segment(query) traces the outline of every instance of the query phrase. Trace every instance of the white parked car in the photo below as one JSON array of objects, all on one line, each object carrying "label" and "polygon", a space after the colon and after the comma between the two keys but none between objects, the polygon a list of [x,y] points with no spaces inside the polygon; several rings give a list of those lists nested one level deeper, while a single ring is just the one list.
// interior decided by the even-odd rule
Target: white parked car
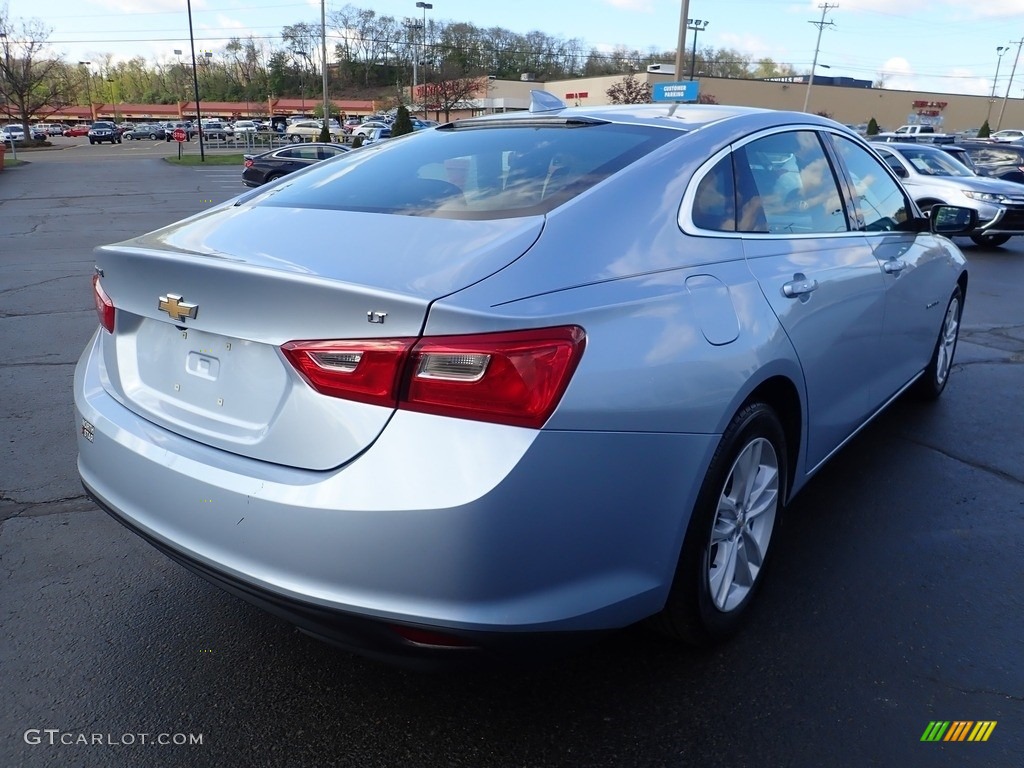
[{"label": "white parked car", "polygon": [[240,120],[233,123],[233,130],[235,135],[246,134],[255,134],[258,130],[258,126],[254,121],[248,120]]},{"label": "white parked car", "polygon": [[1024,130],[1016,129],[1006,129],[991,134],[989,138],[993,141],[1000,142],[1016,142],[1024,140]]},{"label": "white parked car", "polygon": [[361,135],[365,137],[369,137],[373,133],[375,129],[386,129],[390,130],[391,126],[389,123],[383,121],[373,120],[369,120],[363,122],[352,130],[352,136]]},{"label": "white parked car", "polygon": [[[304,141],[319,141],[323,122],[317,118],[312,120],[302,120],[291,123],[286,127],[285,136],[288,140],[297,143]],[[331,120],[328,125],[331,142],[340,142],[345,133],[336,120]]]},{"label": "white parked car", "polygon": [[24,130],[22,126],[16,124],[12,124],[3,127],[1,130],[4,142],[16,141],[23,141],[25,138]]}]

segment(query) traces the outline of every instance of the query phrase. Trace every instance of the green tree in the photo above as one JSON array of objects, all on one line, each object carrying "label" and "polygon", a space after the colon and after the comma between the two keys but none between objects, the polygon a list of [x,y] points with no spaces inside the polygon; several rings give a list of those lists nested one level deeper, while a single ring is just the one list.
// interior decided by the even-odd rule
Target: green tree
[{"label": "green tree", "polygon": [[18,119],[27,137],[31,136],[29,125],[30,120],[44,118],[70,102],[67,68],[61,59],[44,57],[44,51],[49,47],[48,40],[51,31],[38,19],[22,21],[18,30],[5,18],[0,18],[0,99],[5,103],[8,114]]},{"label": "green tree", "polygon": [[397,113],[391,128],[392,137],[396,137],[402,135],[412,133],[414,129],[408,109],[404,105],[400,105],[397,109]]},{"label": "green tree", "polygon": [[638,81],[633,73],[629,73],[620,81],[614,84],[606,90],[606,94],[612,104],[634,104],[651,102],[651,87],[649,83]]},{"label": "green tree", "polygon": [[868,123],[866,132],[868,136],[876,136],[879,132],[879,127],[877,122],[875,118],[871,117]]},{"label": "green tree", "polygon": [[977,134],[977,138],[989,138],[991,134],[991,129],[987,118],[979,130]]}]

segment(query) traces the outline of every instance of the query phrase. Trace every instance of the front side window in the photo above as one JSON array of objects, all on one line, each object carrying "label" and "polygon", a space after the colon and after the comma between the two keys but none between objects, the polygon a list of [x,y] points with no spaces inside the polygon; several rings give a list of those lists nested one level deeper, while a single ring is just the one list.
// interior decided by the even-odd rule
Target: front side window
[{"label": "front side window", "polygon": [[738,227],[740,231],[779,234],[827,234],[847,231],[848,226],[837,179],[819,138],[814,131],[791,131],[767,136],[740,147],[733,155],[736,170]]},{"label": "front side window", "polygon": [[909,202],[900,187],[873,156],[861,146],[843,136],[833,136],[833,143],[851,178],[854,197],[854,215],[860,229],[867,231],[889,231],[897,229],[910,218]]}]

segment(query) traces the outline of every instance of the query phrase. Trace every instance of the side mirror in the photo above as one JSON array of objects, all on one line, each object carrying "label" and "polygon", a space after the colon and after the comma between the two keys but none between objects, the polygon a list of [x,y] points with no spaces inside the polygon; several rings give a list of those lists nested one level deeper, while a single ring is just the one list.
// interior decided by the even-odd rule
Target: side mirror
[{"label": "side mirror", "polygon": [[947,205],[934,205],[928,213],[930,232],[948,237],[956,235],[968,234],[977,227],[978,217],[977,211],[971,208]]}]

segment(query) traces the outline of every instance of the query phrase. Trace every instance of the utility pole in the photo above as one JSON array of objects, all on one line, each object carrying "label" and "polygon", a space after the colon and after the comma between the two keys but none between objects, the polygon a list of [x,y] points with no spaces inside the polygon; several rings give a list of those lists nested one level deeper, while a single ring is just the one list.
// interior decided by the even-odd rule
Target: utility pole
[{"label": "utility pole", "polygon": [[689,0],[681,0],[681,7],[677,48],[675,62],[675,77],[677,81],[681,78],[683,69],[683,63],[685,52],[685,40],[688,18]]},{"label": "utility pole", "polygon": [[1022,45],[1024,45],[1024,37],[1018,41],[1018,49],[1011,72],[1005,95],[1001,105],[996,127],[996,131],[1000,130],[1001,123],[1015,72],[1016,67],[1019,59]]},{"label": "utility pole", "polygon": [[822,9],[821,21],[810,21],[810,23],[818,27],[818,33],[815,51],[807,87],[805,97],[803,108],[803,112],[807,112],[808,108],[811,89],[813,85],[814,77],[820,46],[821,37],[823,30],[826,26],[834,26],[833,21],[826,22],[825,17],[828,11],[840,7],[837,5],[831,5],[827,3],[817,6]]}]

